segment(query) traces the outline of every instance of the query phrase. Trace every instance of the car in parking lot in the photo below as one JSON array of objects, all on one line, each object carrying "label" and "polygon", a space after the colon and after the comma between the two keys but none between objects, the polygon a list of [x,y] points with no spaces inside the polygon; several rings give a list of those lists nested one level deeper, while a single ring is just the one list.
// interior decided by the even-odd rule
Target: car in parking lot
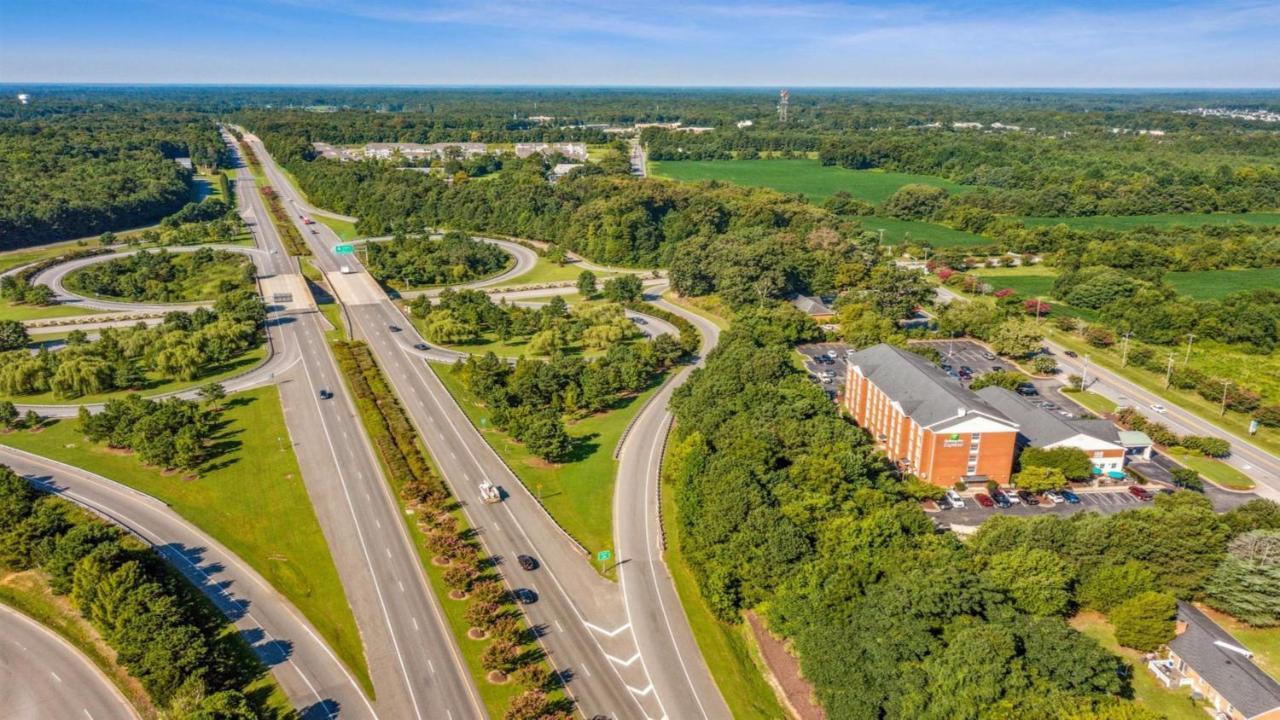
[{"label": "car in parking lot", "polygon": [[968,374],[972,375],[974,372],[973,368],[966,366],[960,366],[959,371],[960,374]]},{"label": "car in parking lot", "polygon": [[1136,485],[1131,485],[1126,489],[1130,494],[1139,500],[1144,501],[1151,501],[1153,497],[1152,493],[1146,489]]},{"label": "car in parking lot", "polygon": [[1002,490],[998,489],[993,493],[993,497],[999,505],[1001,497],[1002,498],[1011,505],[1021,503],[1021,501],[1014,491],[1010,490]]},{"label": "car in parking lot", "polygon": [[975,495],[975,499],[982,508],[991,508],[995,507],[995,502],[990,496],[984,493],[979,493]]},{"label": "car in parking lot", "polygon": [[1080,504],[1080,497],[1071,491],[1063,489],[1060,493],[1065,501],[1070,504]]},{"label": "car in parking lot", "polygon": [[1049,491],[1043,494],[1048,499],[1054,504],[1058,504],[1066,502],[1065,495],[1064,497],[1060,491]]},{"label": "car in parking lot", "polygon": [[998,489],[992,492],[991,498],[996,506],[1002,509],[1005,509],[1011,507],[1013,503],[1007,494]]},{"label": "car in parking lot", "polygon": [[990,352],[985,352],[985,351],[980,354],[985,360],[992,361],[996,359],[996,355]]},{"label": "car in parking lot", "polygon": [[961,509],[965,508],[965,502],[961,495],[954,489],[946,491],[946,498],[953,507]]},{"label": "car in parking lot", "polygon": [[1025,489],[1016,491],[1016,495],[1023,504],[1030,506],[1039,506],[1040,501],[1034,494]]},{"label": "car in parking lot", "polygon": [[538,561],[531,556],[522,554],[517,556],[518,563],[523,570],[530,571],[536,570],[539,566]]},{"label": "car in parking lot", "polygon": [[838,356],[838,352],[834,349],[826,351],[825,355],[828,359],[834,361]]},{"label": "car in parking lot", "polygon": [[945,495],[938,498],[935,502],[939,510],[949,510],[953,508],[953,506],[950,502]]},{"label": "car in parking lot", "polygon": [[1039,391],[1035,386],[1025,382],[1024,384],[1017,386],[1016,393],[1024,397],[1033,397],[1038,395]]}]

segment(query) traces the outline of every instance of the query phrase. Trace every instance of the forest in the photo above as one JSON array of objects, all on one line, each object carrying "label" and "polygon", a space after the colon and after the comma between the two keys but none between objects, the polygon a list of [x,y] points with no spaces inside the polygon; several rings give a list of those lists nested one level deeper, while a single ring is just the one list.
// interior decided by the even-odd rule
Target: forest
[{"label": "forest", "polygon": [[366,243],[366,266],[378,280],[400,289],[467,282],[492,275],[504,269],[512,261],[507,253],[498,246],[475,239],[461,232],[451,231],[436,239],[423,235],[396,234],[390,241]]},{"label": "forest", "polygon": [[231,292],[254,289],[255,267],[244,254],[205,247],[190,253],[152,252],[143,250],[131,255],[84,267],[69,274],[65,282],[69,289],[94,295],[140,302],[173,303],[215,298]]},{"label": "forest", "polygon": [[151,224],[180,209],[191,199],[191,172],[173,161],[179,157],[190,157],[195,166],[213,168],[228,166],[229,160],[213,120],[203,114],[154,112],[141,113],[81,112],[37,118],[0,120],[0,250],[86,236]]}]

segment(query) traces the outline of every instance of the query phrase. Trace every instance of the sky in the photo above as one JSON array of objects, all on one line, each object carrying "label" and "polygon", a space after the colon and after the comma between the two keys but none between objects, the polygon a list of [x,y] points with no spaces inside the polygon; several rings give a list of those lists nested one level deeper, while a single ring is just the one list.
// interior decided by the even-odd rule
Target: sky
[{"label": "sky", "polygon": [[1280,85],[1280,0],[1193,2],[1137,0],[1085,1],[880,0],[876,2],[749,0],[297,0],[0,0],[0,82],[185,83],[234,84],[783,86],[896,87],[1275,87]]}]

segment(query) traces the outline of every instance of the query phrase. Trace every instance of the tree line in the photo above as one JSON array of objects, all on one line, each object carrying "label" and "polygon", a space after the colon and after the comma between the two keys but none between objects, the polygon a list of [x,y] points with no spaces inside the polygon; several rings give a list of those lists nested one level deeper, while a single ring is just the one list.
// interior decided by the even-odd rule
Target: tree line
[{"label": "tree line", "polygon": [[[254,289],[255,267],[246,256],[231,251],[202,248],[190,253],[172,253],[161,250],[154,252],[142,251],[105,262],[87,266],[67,276],[66,283],[70,289],[95,295],[141,302],[173,303],[194,300],[190,291],[201,286],[211,274],[226,275],[213,290],[219,295]],[[229,275],[226,269],[235,269]]]},{"label": "tree line", "polygon": [[437,240],[425,235],[396,233],[390,241],[365,243],[365,263],[371,273],[381,281],[403,289],[432,285],[456,284],[490,276],[502,270],[512,262],[511,257],[497,245],[477,240],[462,232],[450,231]]},{"label": "tree line", "polygon": [[244,693],[246,687],[267,672],[236,633],[227,631],[227,620],[152,551],[121,531],[58,497],[38,492],[8,467],[0,466],[0,567],[10,571],[39,571],[55,594],[66,598],[116,653],[117,662],[139,680],[154,703],[170,717],[186,720],[255,720],[275,715],[256,707]]}]

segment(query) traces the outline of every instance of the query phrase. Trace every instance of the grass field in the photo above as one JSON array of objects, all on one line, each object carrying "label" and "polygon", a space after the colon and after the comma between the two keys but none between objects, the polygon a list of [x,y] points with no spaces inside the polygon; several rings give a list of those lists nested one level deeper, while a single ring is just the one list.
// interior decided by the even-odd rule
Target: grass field
[{"label": "grass field", "polygon": [[1216,484],[1229,489],[1243,491],[1252,490],[1255,486],[1254,481],[1238,470],[1217,459],[1206,457],[1197,453],[1190,453],[1175,449],[1170,451],[1171,455],[1181,463],[1195,470]]},{"label": "grass field", "polygon": [[1001,268],[980,268],[970,271],[991,285],[994,291],[1006,288],[1013,289],[1022,296],[1043,298],[1052,306],[1054,314],[1074,317],[1090,322],[1096,321],[1099,313],[1090,309],[1071,306],[1052,298],[1049,294],[1057,274],[1054,270],[1042,265],[1029,265],[1028,266]]},{"label": "grass field", "polygon": [[[179,281],[175,280],[166,283],[175,294],[164,302],[179,303],[216,300],[224,292],[219,288],[224,281],[234,282],[239,289],[254,290],[252,282],[244,282],[245,271],[252,263],[249,257],[241,254],[235,254],[228,258],[210,263],[203,271]],[[84,274],[94,265],[71,271],[64,280],[66,288],[76,293],[97,299],[130,301],[130,298],[105,295],[91,291],[82,286]],[[175,253],[173,260],[175,268],[189,268],[193,260],[192,253]]]},{"label": "grass field", "polygon": [[317,214],[311,218],[327,226],[335,232],[342,241],[350,241],[358,238],[362,236],[355,230],[355,223],[326,216]]},{"label": "grass field", "polygon": [[488,409],[481,407],[475,397],[464,387],[453,373],[451,365],[431,363],[431,367],[487,441],[534,495],[540,497],[549,512],[565,529],[591,552],[613,547],[612,503],[618,463],[613,457],[614,450],[629,422],[658,388],[657,384],[639,395],[626,400],[612,410],[568,424],[566,430],[578,443],[571,461],[560,464],[548,463],[536,457],[521,444],[493,426]]},{"label": "grass field", "polygon": [[[225,363],[207,368],[200,377],[189,381],[163,377],[151,370],[144,372],[144,384],[140,391],[143,395],[150,396],[183,390],[212,382],[221,382],[246,372],[265,361],[267,353],[266,342]],[[99,403],[115,397],[122,397],[134,391],[122,390],[108,393],[82,396],[74,399],[66,399],[50,391],[35,394],[16,396],[6,396],[0,393],[0,399],[8,399],[20,404],[43,405],[69,404],[74,405]]]},{"label": "grass field", "polygon": [[84,307],[80,305],[68,305],[58,304],[46,306],[16,304],[6,300],[0,299],[0,320],[16,320],[20,321],[69,317],[98,314],[104,311]]},{"label": "grass field", "polygon": [[953,194],[966,192],[969,188],[939,177],[869,170],[854,170],[833,166],[823,166],[819,160],[801,159],[773,159],[765,160],[654,161],[649,164],[654,176],[683,181],[715,180],[742,185],[772,188],[781,192],[805,194],[812,201],[819,202],[843,189],[855,198],[878,205],[903,186],[909,184],[926,184],[944,188]]},{"label": "grass field", "polygon": [[1090,391],[1075,391],[1065,388],[1059,391],[1066,397],[1084,407],[1094,414],[1101,415],[1113,413],[1117,408],[1117,404],[1107,398]]},{"label": "grass field", "polygon": [[76,420],[62,420],[37,433],[17,432],[0,435],[0,443],[68,463],[117,481],[164,501],[183,517],[212,536],[255,569],[304,614],[372,696],[373,691],[364,658],[362,642],[326,542],[306,491],[286,427],[276,388],[270,387],[238,393],[228,398],[224,427],[214,441],[224,449],[196,479],[188,479],[142,465],[134,456],[110,451],[83,439]]},{"label": "grass field", "polygon": [[[514,278],[509,282],[500,284],[494,287],[516,287],[534,284],[561,282],[575,282],[583,269],[575,263],[568,263],[562,266],[547,260],[539,255],[534,267],[529,272]],[[596,275],[598,284],[602,285],[605,279],[617,276],[613,273],[602,273],[593,271]]]},{"label": "grass field", "polygon": [[1180,293],[1198,299],[1219,299],[1236,292],[1258,289],[1280,289],[1280,268],[1268,268],[1254,269],[1193,271],[1187,272],[1169,272],[1164,277],[1165,281]]},{"label": "grass field", "polygon": [[1119,646],[1115,639],[1114,629],[1103,615],[1092,612],[1083,612],[1070,620],[1072,627],[1099,642],[1104,648],[1121,657],[1131,669],[1134,701],[1170,720],[1203,720],[1207,715],[1191,697],[1189,689],[1170,690],[1161,685],[1146,668],[1139,652]]},{"label": "grass field", "polygon": [[1092,216],[1059,218],[1045,217],[1025,217],[1019,218],[1028,225],[1049,226],[1064,224],[1074,229],[1096,229],[1127,230],[1143,226],[1153,226],[1159,228],[1182,226],[1227,225],[1237,223],[1260,225],[1280,225],[1280,212],[1251,212],[1247,213],[1182,214],[1167,214],[1120,216]]},{"label": "grass field", "polygon": [[701,596],[696,581],[679,548],[681,530],[676,522],[677,510],[671,488],[664,482],[661,488],[666,546],[664,557],[695,639],[717,685],[735,720],[773,720],[787,716],[780,706],[772,689],[763,676],[758,650],[747,624],[729,625],[716,619]]}]

